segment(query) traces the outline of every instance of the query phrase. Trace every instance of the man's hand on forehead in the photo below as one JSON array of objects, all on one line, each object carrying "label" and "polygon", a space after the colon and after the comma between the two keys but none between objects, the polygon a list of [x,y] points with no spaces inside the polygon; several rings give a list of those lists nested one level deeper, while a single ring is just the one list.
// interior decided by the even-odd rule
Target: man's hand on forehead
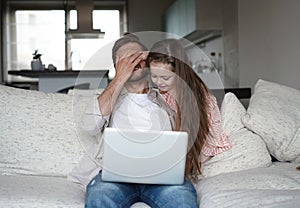
[{"label": "man's hand on forehead", "polygon": [[149,53],[149,51],[139,51],[133,50],[129,50],[127,51],[123,54],[124,55],[118,56],[116,58],[116,62],[117,62],[121,60],[126,59],[130,62],[136,62],[136,60],[143,61],[145,61],[146,60]]},{"label": "man's hand on forehead", "polygon": [[136,59],[142,55],[142,51],[138,51],[132,52],[133,51],[129,52],[129,51],[123,54],[124,55],[118,56],[116,58],[116,62],[123,61],[123,60],[127,60],[127,62],[131,63],[135,61]]},{"label": "man's hand on forehead", "polygon": [[143,55],[143,57],[144,57],[146,53],[146,57],[147,59],[148,52],[140,50],[134,50],[130,49],[128,50],[122,54],[118,54],[117,57],[120,61],[120,59],[128,58],[136,56]]},{"label": "man's hand on forehead", "polygon": [[145,60],[146,60],[149,54],[149,51],[142,51],[142,56],[144,59]]}]

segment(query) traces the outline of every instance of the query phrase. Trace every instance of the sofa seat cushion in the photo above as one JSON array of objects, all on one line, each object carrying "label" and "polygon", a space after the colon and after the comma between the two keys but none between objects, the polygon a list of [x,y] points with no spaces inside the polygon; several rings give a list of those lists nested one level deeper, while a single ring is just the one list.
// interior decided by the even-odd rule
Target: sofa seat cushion
[{"label": "sofa seat cushion", "polygon": [[71,208],[82,208],[84,205],[84,193],[82,189],[79,185],[69,181],[65,178],[59,177],[29,176],[4,175],[0,175],[0,207],[25,208],[54,208],[58,207]]},{"label": "sofa seat cushion", "polygon": [[[85,200],[85,194],[81,186],[70,181],[65,178],[61,177],[30,176],[22,175],[0,175],[0,207],[21,208],[83,208]],[[149,206],[143,203],[139,202],[131,206],[131,208],[149,208]]]}]

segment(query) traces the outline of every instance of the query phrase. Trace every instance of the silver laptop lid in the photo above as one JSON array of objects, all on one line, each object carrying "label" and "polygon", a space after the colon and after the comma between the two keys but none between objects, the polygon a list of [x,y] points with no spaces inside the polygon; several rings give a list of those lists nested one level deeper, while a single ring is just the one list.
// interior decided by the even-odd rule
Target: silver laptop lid
[{"label": "silver laptop lid", "polygon": [[107,181],[141,183],[162,184],[179,184],[183,183],[184,177],[186,153],[187,151],[188,136],[186,132],[170,131],[153,131],[135,130],[111,128],[106,128],[104,132],[104,141],[103,164],[102,179]]}]

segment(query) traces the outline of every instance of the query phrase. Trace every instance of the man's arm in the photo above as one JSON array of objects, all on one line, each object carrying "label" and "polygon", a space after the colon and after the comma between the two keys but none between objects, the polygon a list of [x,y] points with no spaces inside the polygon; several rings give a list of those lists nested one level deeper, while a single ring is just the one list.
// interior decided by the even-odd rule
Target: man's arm
[{"label": "man's arm", "polygon": [[96,135],[100,133],[100,131],[104,128],[108,121],[110,115],[117,99],[125,84],[131,75],[133,71],[135,66],[140,63],[140,61],[144,60],[147,54],[140,52],[131,53],[127,52],[129,53],[124,55],[127,55],[122,57],[121,58],[117,57],[116,64],[115,69],[116,67],[116,74],[115,78],[111,81],[105,89],[93,102],[88,108],[84,117],[83,123],[83,127],[88,133],[92,135]]},{"label": "man's arm", "polygon": [[124,86],[124,85],[130,77],[131,76],[135,66],[139,64],[141,61],[145,59],[145,53],[141,52],[137,52],[133,53],[129,51],[129,52],[122,57],[117,57],[115,68],[116,69],[116,73],[115,77],[109,84],[101,95],[97,98],[100,107],[101,115],[106,116],[110,115],[117,99]]},{"label": "man's arm", "polygon": [[109,84],[102,93],[94,96],[93,99],[92,103],[87,107],[85,114],[83,118],[83,123],[82,128],[88,133],[93,136],[99,134],[104,127],[108,124],[110,115],[117,98],[121,91],[124,85],[122,82],[122,80],[114,79]]}]

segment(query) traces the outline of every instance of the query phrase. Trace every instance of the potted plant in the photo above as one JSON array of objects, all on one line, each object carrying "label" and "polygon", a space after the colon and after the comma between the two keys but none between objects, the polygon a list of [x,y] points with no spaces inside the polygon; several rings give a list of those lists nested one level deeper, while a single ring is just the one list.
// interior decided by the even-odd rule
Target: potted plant
[{"label": "potted plant", "polygon": [[36,51],[32,54],[33,56],[33,60],[31,62],[31,66],[32,70],[42,70],[43,66],[41,59],[42,54],[38,53],[38,50],[34,50]]}]

